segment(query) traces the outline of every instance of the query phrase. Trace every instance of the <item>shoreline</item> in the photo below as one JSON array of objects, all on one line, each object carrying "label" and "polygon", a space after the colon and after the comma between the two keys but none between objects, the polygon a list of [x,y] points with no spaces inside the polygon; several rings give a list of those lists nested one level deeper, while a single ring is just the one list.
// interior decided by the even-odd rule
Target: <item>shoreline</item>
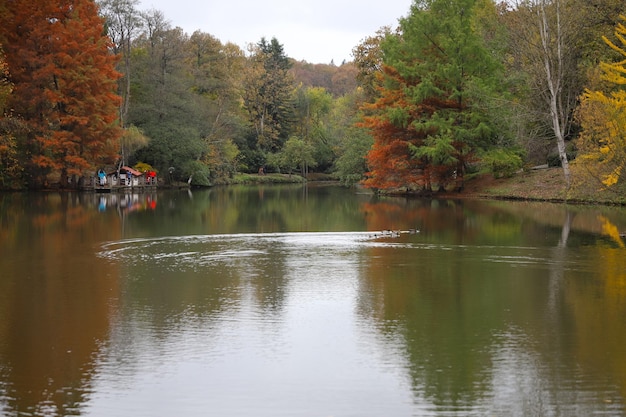
[{"label": "shoreline", "polygon": [[[552,167],[539,170],[524,171],[507,178],[495,178],[490,174],[478,174],[466,180],[463,191],[435,191],[431,192],[401,191],[388,191],[379,193],[380,196],[415,198],[454,199],[478,199],[549,202],[558,204],[601,205],[626,206],[626,184],[618,184],[610,188],[605,187],[596,179],[582,173],[580,168],[573,170],[573,186],[567,189],[561,167]],[[249,174],[238,174],[232,179],[205,186],[196,186],[181,182],[167,185],[160,185],[152,190],[199,189],[220,186],[278,184],[341,184],[341,182],[328,175],[314,174],[308,179],[296,174],[280,174],[273,173],[265,175]],[[76,189],[51,186],[40,190],[0,190],[0,192],[41,191],[81,191]],[[364,187],[356,184],[348,187],[359,189]],[[373,190],[363,189],[369,193],[376,194]]]}]

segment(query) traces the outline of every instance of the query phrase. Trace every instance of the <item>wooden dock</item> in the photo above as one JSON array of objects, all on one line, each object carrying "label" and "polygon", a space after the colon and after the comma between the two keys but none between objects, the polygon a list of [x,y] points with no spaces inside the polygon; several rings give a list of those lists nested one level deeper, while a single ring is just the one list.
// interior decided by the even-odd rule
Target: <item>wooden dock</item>
[{"label": "wooden dock", "polygon": [[81,188],[86,191],[93,191],[97,193],[128,192],[135,192],[154,191],[158,186],[158,181],[155,172],[143,173],[124,165],[121,169],[111,172],[105,174],[102,170],[98,172],[96,176],[87,179],[86,184]]}]

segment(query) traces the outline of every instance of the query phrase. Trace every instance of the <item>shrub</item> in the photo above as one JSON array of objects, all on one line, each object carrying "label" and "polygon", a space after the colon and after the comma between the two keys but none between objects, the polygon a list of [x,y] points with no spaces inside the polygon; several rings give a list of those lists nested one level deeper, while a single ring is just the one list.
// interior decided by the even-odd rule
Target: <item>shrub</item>
[{"label": "shrub", "polygon": [[150,171],[156,171],[151,165],[143,162],[139,162],[135,164],[133,168],[138,171],[144,173]]},{"label": "shrub", "polygon": [[495,178],[511,177],[513,175],[523,167],[522,151],[498,148],[486,152],[481,158],[483,167],[489,170],[493,174]]},{"label": "shrub", "polygon": [[208,166],[204,164],[200,161],[191,161],[184,165],[184,169],[185,174],[190,176],[192,180],[191,183],[192,185],[201,186],[210,186],[211,184],[209,179],[210,177],[210,171]]}]

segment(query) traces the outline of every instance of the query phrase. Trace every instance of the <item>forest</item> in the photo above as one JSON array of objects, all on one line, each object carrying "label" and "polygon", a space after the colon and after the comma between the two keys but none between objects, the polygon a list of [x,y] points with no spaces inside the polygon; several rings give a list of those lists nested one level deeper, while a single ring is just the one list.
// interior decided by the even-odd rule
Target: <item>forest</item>
[{"label": "forest", "polygon": [[196,186],[227,184],[241,174],[278,173],[335,179],[347,184],[360,183],[375,190],[429,192],[446,189],[462,190],[468,177],[485,171],[502,178],[537,165],[560,166],[568,187],[578,171],[594,177],[605,188],[626,180],[626,12],[623,0],[415,0],[395,27],[383,27],[354,46],[351,62],[321,64],[295,60],[285,55],[281,40],[262,38],[244,46],[223,42],[202,30],[190,34],[173,25],[160,10],[138,10],[139,0],[13,0],[0,3],[0,189],[78,188],[99,169],[113,171],[126,164],[140,171],[156,170],[164,185],[184,181]]}]

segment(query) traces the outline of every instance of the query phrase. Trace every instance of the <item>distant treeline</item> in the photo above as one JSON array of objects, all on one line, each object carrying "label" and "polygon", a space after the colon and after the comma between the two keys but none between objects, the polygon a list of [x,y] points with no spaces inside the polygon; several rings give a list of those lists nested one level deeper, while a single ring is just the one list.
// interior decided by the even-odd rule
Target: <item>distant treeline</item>
[{"label": "distant treeline", "polygon": [[164,181],[188,181],[200,186],[221,182],[241,172],[324,172],[348,183],[360,181],[375,189],[425,190],[453,186],[462,190],[465,174],[487,169],[498,175],[509,175],[527,165],[549,163],[561,166],[570,182],[569,164],[574,158],[608,186],[621,180],[624,161],[624,107],[619,74],[624,54],[619,22],[624,6],[620,0],[540,0],[497,3],[491,0],[416,0],[396,28],[383,28],[354,47],[352,62],[317,64],[296,61],[286,56],[279,40],[263,38],[245,49],[200,31],[189,34],[173,26],[159,10],[141,11],[136,0],[16,0],[0,5],[0,188],[75,187],[98,170],[127,165],[158,171]]}]

